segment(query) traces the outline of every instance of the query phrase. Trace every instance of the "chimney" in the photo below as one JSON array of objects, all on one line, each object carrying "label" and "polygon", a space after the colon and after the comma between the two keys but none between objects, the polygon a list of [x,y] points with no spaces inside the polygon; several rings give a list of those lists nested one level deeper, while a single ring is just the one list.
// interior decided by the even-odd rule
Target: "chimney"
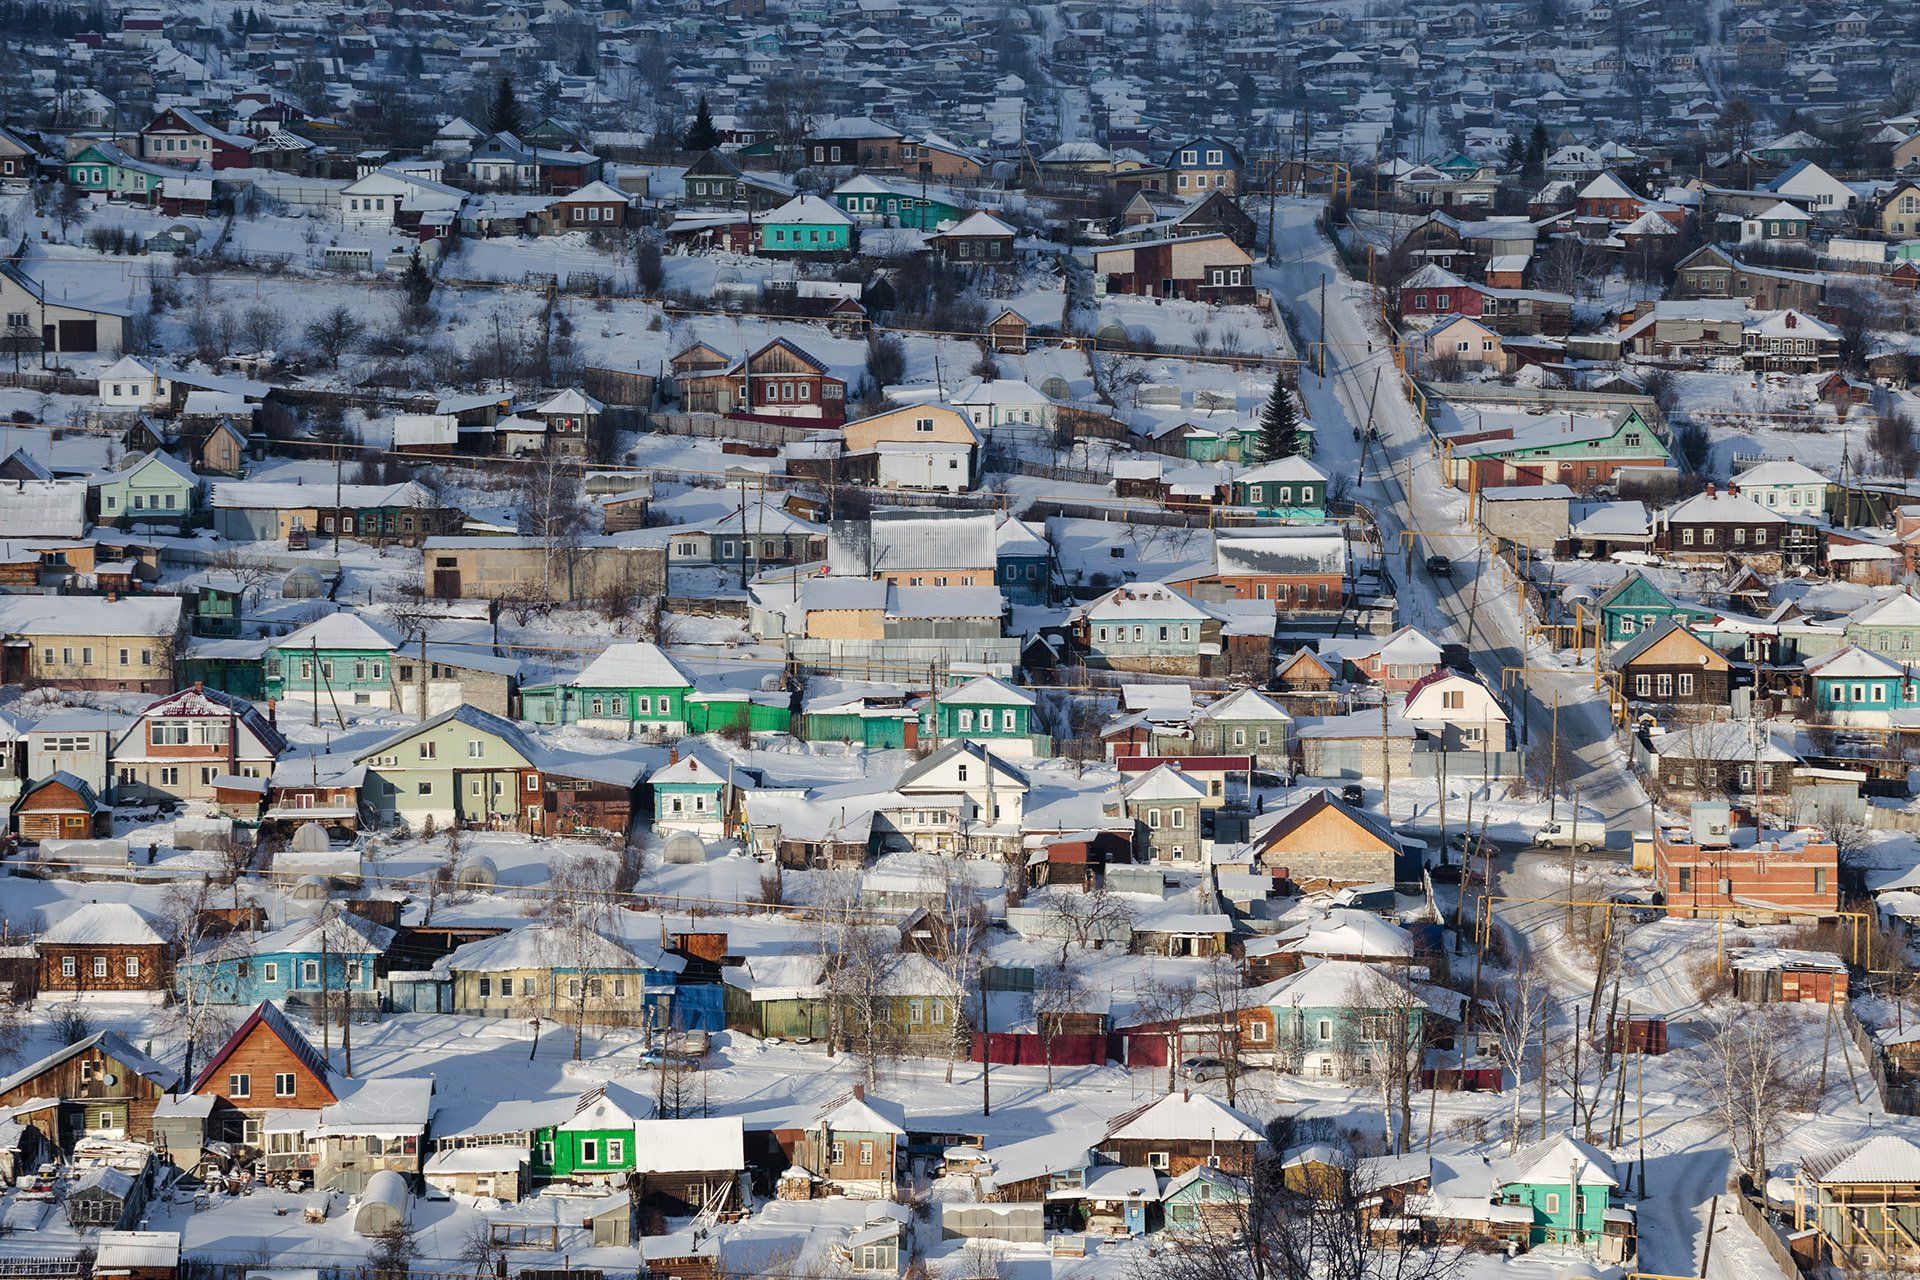
[{"label": "chimney", "polygon": [[1714,482],[1710,481],[1706,484],[1705,495],[1710,498],[1717,496],[1717,490]]},{"label": "chimney", "polygon": [[1739,491],[1737,483],[1730,481],[1727,486],[1727,495],[1730,497],[1738,496]]},{"label": "chimney", "polygon": [[852,1096],[855,1100],[864,1101],[865,1097],[865,1088],[863,1084],[859,1083],[855,1083],[852,1087]]},{"label": "chimney", "polygon": [[203,682],[197,679],[192,686],[192,691],[197,695],[203,693]]},{"label": "chimney", "polygon": [[677,745],[669,748],[669,765],[677,764],[679,758]]}]

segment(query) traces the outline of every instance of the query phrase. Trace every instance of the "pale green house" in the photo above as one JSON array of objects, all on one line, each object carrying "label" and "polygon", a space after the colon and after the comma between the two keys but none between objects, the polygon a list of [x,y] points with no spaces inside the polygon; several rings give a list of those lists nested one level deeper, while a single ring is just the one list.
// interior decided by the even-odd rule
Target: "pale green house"
[{"label": "pale green house", "polygon": [[112,142],[91,142],[66,163],[67,182],[80,190],[149,203],[157,199],[164,179],[183,177],[183,170],[151,163],[132,156]]},{"label": "pale green house", "polygon": [[105,524],[184,523],[200,511],[201,480],[188,465],[161,449],[131,457],[121,469],[96,482],[100,522]]},{"label": "pale green house", "polygon": [[529,722],[544,725],[580,724],[638,734],[683,736],[690,732],[688,698],[694,692],[695,678],[658,646],[644,641],[610,645],[573,679],[522,690],[522,717]]},{"label": "pale green house", "polygon": [[519,827],[529,808],[542,805],[539,761],[544,753],[520,727],[501,717],[464,704],[377,742],[354,757],[366,770],[361,801],[375,811],[381,823],[403,822],[417,831],[430,816],[439,828],[453,822],[476,827]]},{"label": "pale green house", "polygon": [[1572,1245],[1606,1256],[1610,1240],[1629,1241],[1633,1236],[1631,1212],[1614,1204],[1622,1185],[1613,1160],[1599,1149],[1569,1135],[1540,1143],[1495,1166],[1497,1193],[1500,1203],[1528,1207],[1533,1215],[1530,1243]]}]

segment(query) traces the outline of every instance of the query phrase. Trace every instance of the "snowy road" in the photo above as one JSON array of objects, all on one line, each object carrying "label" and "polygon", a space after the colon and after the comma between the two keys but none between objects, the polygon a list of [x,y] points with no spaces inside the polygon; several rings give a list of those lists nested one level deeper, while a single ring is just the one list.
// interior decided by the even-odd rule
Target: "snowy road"
[{"label": "snowy road", "polygon": [[[1301,395],[1317,428],[1316,462],[1331,473],[1354,479],[1353,495],[1374,511],[1399,591],[1401,617],[1440,639],[1466,643],[1480,672],[1497,690],[1506,682],[1517,728],[1525,729],[1529,751],[1548,751],[1557,700],[1561,765],[1568,800],[1606,820],[1612,848],[1629,845],[1629,824],[1643,812],[1647,801],[1611,731],[1608,705],[1586,676],[1554,670],[1545,644],[1526,645],[1518,594],[1499,565],[1486,563],[1466,513],[1465,495],[1444,485],[1427,430],[1403,392],[1367,286],[1347,277],[1317,224],[1318,202],[1288,201],[1282,204],[1275,232],[1277,263],[1256,268],[1255,279],[1297,317],[1308,365],[1300,377]],[[1429,555],[1445,555],[1456,562],[1452,580],[1436,580],[1423,568]],[[1356,432],[1371,421],[1379,436],[1362,454]],[[1325,342],[1325,377],[1313,372],[1317,344]]]}]

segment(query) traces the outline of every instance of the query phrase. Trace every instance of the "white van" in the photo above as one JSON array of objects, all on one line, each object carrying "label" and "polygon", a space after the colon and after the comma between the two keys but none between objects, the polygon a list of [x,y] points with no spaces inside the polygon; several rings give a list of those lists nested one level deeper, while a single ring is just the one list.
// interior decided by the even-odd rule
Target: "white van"
[{"label": "white van", "polygon": [[1537,847],[1558,848],[1573,847],[1583,853],[1606,847],[1607,833],[1603,822],[1596,820],[1558,820],[1543,824],[1534,834],[1534,843]]}]

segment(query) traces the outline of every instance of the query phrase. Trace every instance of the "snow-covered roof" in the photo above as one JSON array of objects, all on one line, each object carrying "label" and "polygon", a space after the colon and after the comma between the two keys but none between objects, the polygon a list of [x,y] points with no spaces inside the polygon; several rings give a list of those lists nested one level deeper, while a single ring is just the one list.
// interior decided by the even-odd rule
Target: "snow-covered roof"
[{"label": "snow-covered roof", "polygon": [[61,915],[39,936],[42,943],[67,946],[84,945],[163,945],[168,941],[157,921],[146,913],[125,902],[90,903]]},{"label": "snow-covered roof", "polygon": [[1121,1140],[1212,1140],[1218,1142],[1259,1142],[1264,1140],[1263,1128],[1256,1119],[1207,1095],[1187,1091],[1169,1094],[1153,1103],[1118,1118],[1108,1129],[1106,1138]]},{"label": "snow-covered roof", "polygon": [[1802,1170],[1817,1183],[1920,1183],[1920,1146],[1900,1135],[1881,1134],[1806,1158],[1802,1163]]},{"label": "snow-covered roof", "polygon": [[398,648],[402,639],[383,623],[352,612],[335,612],[303,627],[277,642],[274,647],[284,651],[301,650],[370,651],[391,652]]},{"label": "snow-covered roof", "polygon": [[653,687],[691,687],[695,680],[682,666],[656,644],[642,641],[613,644],[604,650],[569,683],[577,687],[618,688]]}]

